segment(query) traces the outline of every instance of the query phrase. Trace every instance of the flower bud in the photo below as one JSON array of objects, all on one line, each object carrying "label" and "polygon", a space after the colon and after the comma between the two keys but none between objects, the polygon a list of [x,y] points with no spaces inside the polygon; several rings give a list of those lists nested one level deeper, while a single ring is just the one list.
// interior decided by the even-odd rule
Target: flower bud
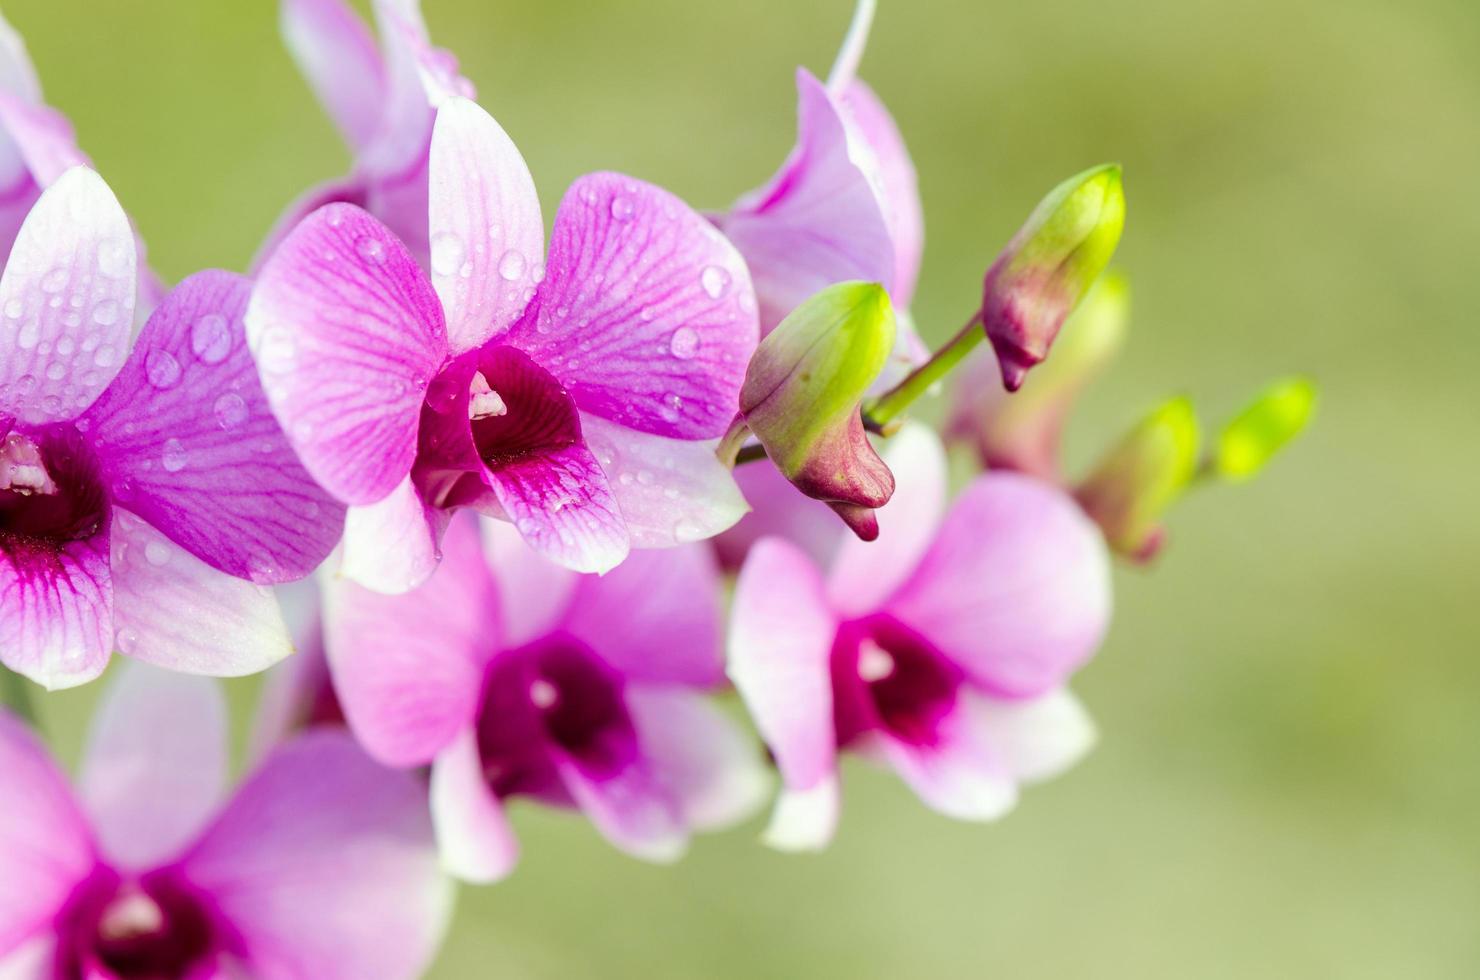
[{"label": "flower bud", "polygon": [[1221,431],[1214,458],[1214,467],[1219,477],[1229,482],[1243,482],[1254,478],[1273,456],[1305,428],[1313,415],[1317,394],[1316,385],[1309,378],[1295,377],[1275,381],[1262,392]]},{"label": "flower bud", "polygon": [[1180,495],[1197,472],[1200,436],[1199,425],[1190,399],[1177,397],[1155,409],[1106,456],[1075,492],[1083,508],[1101,528],[1112,548],[1122,555],[1140,561],[1149,560],[1161,546],[1163,535],[1159,522],[1165,511]]},{"label": "flower bud", "polygon": [[1015,470],[1055,483],[1061,479],[1061,434],[1074,400],[1088,383],[1103,370],[1122,346],[1128,326],[1129,286],[1125,277],[1113,271],[1105,273],[1065,323],[1053,356],[1014,394],[1005,393],[1000,383],[996,357],[977,354],[962,373],[956,388],[948,435],[974,447],[986,468]]},{"label": "flower bud", "polygon": [[981,322],[998,355],[1004,384],[1010,392],[1019,389],[1029,368],[1043,361],[1063,323],[1111,259],[1122,233],[1125,205],[1119,165],[1102,165],[1064,181],[1044,198],[989,270],[985,279]]},{"label": "flower bud", "polygon": [[845,282],[823,289],[798,306],[761,343],[751,361],[740,396],[741,411],[748,426],[779,470],[804,494],[829,504],[859,537],[871,541],[879,531],[873,510],[887,502],[895,488],[892,474],[869,443],[862,424],[859,403],[886,364],[895,340],[896,320],[886,290],[877,283]]}]

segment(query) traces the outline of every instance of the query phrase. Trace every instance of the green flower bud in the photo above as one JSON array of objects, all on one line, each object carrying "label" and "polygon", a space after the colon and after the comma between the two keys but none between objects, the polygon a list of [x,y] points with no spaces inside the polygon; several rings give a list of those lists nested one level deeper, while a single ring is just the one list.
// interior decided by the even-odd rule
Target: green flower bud
[{"label": "green flower bud", "polygon": [[1317,399],[1317,388],[1312,380],[1301,376],[1275,381],[1261,392],[1248,406],[1226,425],[1220,434],[1213,463],[1218,477],[1231,482],[1243,482],[1254,478],[1274,455],[1306,428],[1312,417]]}]

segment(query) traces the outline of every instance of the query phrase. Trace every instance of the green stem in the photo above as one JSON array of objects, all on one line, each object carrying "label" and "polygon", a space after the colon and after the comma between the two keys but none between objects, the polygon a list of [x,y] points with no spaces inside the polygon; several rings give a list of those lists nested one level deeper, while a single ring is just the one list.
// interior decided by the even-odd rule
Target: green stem
[{"label": "green stem", "polygon": [[890,391],[866,403],[863,408],[864,425],[870,430],[887,434],[889,426],[905,412],[911,404],[943,378],[985,339],[979,310],[954,337]]},{"label": "green stem", "polygon": [[11,709],[14,714],[33,727],[36,726],[37,718],[29,687],[29,681],[20,675],[0,665],[0,702]]}]

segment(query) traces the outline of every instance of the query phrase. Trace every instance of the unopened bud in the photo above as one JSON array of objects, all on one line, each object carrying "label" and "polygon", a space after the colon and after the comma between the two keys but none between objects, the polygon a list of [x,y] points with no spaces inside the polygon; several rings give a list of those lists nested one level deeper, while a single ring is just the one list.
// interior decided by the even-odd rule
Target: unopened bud
[{"label": "unopened bud", "polygon": [[1214,468],[1220,478],[1232,482],[1252,480],[1275,455],[1307,426],[1313,414],[1318,392],[1313,381],[1302,376],[1274,381],[1222,429],[1214,458]]}]

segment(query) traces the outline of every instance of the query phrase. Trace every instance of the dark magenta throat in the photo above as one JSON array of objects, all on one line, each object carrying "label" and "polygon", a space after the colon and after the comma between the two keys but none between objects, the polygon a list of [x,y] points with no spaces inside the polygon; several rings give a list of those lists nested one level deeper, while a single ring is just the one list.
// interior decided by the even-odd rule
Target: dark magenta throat
[{"label": "dark magenta throat", "polygon": [[843,747],[869,733],[881,732],[910,745],[927,746],[939,742],[941,724],[954,707],[964,678],[959,668],[922,637],[890,616],[878,616],[843,624],[837,634],[831,656],[835,731],[838,745]]},{"label": "dark magenta throat", "polygon": [[94,536],[106,522],[108,502],[96,459],[90,448],[70,426],[49,428],[30,433],[14,428],[0,438],[0,551],[15,556],[37,553],[55,553],[67,544]]},{"label": "dark magenta throat", "polygon": [[510,346],[495,346],[479,352],[477,367],[470,386],[469,421],[478,455],[489,468],[495,470],[527,460],[543,457],[581,441],[580,417],[574,402],[559,382],[522,352]]}]

